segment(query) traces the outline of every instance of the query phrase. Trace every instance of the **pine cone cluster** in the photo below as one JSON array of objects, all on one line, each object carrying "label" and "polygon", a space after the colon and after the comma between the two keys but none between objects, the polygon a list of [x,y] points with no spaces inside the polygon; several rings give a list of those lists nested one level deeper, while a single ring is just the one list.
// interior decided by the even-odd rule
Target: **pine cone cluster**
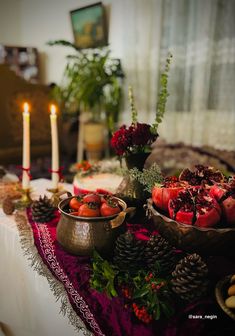
[{"label": "pine cone cluster", "polygon": [[38,201],[34,201],[31,206],[32,214],[32,218],[35,222],[44,223],[48,222],[54,218],[55,216],[55,208],[52,204],[50,200],[50,199],[47,198],[47,196],[41,197],[41,195]]},{"label": "pine cone cluster", "polygon": [[175,255],[173,248],[162,236],[158,235],[152,235],[146,245],[144,255],[144,259],[149,269],[157,268],[159,267],[160,272],[163,273],[167,273],[171,272],[174,268],[176,260]]},{"label": "pine cone cluster", "polygon": [[141,266],[147,266],[147,268],[151,270],[155,269],[160,271],[161,273],[166,274],[171,273],[175,266],[176,261],[175,254],[172,247],[164,238],[159,235],[151,236],[148,242],[143,241],[136,239],[134,235],[129,232],[127,232],[118,237],[114,251],[114,257],[113,262],[121,269],[137,269]]},{"label": "pine cone cluster", "polygon": [[134,235],[128,232],[125,233],[120,235],[117,239],[114,251],[114,256],[113,260],[116,265],[121,269],[133,269],[137,267],[141,264],[143,256],[144,250],[144,245],[142,241],[141,240],[137,240]]},{"label": "pine cone cluster", "polygon": [[192,302],[202,297],[206,294],[208,287],[208,269],[205,263],[198,254],[195,253],[182,258],[176,266],[174,271],[172,274],[172,281],[171,279],[172,290],[177,294],[178,294],[181,299]]}]

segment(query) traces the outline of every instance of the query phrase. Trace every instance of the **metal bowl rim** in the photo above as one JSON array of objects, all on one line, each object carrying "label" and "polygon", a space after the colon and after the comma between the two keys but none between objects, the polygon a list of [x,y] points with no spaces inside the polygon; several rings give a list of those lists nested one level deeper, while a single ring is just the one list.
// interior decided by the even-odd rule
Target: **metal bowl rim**
[{"label": "metal bowl rim", "polygon": [[58,207],[59,210],[62,214],[71,219],[74,219],[78,221],[100,221],[112,219],[116,217],[121,211],[125,211],[127,207],[127,206],[126,202],[119,198],[115,196],[112,197],[118,200],[119,205],[122,207],[122,210],[118,213],[111,216],[104,217],[98,216],[100,217],[84,217],[72,215],[64,211],[61,207],[63,204],[64,203],[77,196],[75,195],[74,195],[64,199],[59,202]]}]

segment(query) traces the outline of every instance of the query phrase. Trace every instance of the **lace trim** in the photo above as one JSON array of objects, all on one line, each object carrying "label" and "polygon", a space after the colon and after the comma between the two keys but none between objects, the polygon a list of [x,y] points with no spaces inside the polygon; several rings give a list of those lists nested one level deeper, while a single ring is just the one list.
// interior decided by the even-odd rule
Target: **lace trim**
[{"label": "lace trim", "polygon": [[42,223],[35,223],[38,233],[40,243],[43,254],[45,259],[49,264],[52,270],[55,274],[57,278],[61,281],[68,292],[71,296],[74,303],[91,327],[97,334],[97,335],[104,336],[99,327],[93,315],[90,311],[88,306],[69,280],[68,276],[67,276],[62,268],[61,268],[59,263],[54,252],[53,244],[50,233],[46,225]]},{"label": "lace trim", "polygon": [[[56,298],[56,300],[61,300],[61,312],[64,316],[67,315],[70,323],[74,326],[77,331],[82,331],[85,336],[92,336],[93,334],[87,330],[83,322],[72,307],[64,287],[69,290],[69,292],[73,299],[76,305],[80,310],[84,317],[91,327],[97,334],[97,335],[104,336],[96,322],[88,307],[84,301],[74,288],[60,266],[55,256],[51,238],[48,230],[44,224],[36,224],[40,239],[42,250],[47,261],[50,265],[58,278],[57,280],[55,277],[44,263],[38,252],[37,248],[34,244],[34,240],[31,226],[28,222],[25,212],[17,211],[15,215],[15,220],[19,233],[22,250],[30,262],[32,268],[40,275],[46,278],[52,291]],[[51,266],[53,261],[53,267]]]}]

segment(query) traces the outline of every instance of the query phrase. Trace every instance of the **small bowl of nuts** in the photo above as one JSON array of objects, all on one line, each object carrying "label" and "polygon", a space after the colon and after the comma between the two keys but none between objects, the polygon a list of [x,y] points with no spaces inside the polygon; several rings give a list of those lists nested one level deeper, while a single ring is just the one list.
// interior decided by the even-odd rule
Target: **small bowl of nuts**
[{"label": "small bowl of nuts", "polygon": [[216,300],[225,313],[234,320],[235,320],[235,274],[231,275],[229,275],[219,281],[216,286],[215,291]]}]

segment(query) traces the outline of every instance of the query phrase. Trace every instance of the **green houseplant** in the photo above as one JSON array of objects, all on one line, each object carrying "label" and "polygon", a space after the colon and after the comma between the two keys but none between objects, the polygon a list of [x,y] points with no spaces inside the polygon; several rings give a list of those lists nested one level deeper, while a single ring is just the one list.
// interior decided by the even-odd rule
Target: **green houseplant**
[{"label": "green houseplant", "polygon": [[53,46],[58,45],[68,47],[76,52],[67,56],[68,61],[65,69],[61,85],[56,85],[54,89],[54,96],[63,109],[84,111],[89,113],[91,121],[100,122],[103,118],[109,130],[113,130],[114,125],[118,120],[118,116],[122,98],[122,80],[124,76],[120,61],[111,57],[109,47],[94,49],[80,49],[74,44],[64,40],[48,41],[49,45]]},{"label": "green houseplant", "polygon": [[63,111],[75,111],[79,113],[80,119],[79,138],[77,154],[77,161],[83,160],[83,144],[85,144],[87,159],[93,161],[101,159],[108,142],[108,135],[106,130],[108,129],[110,137],[115,124],[117,123],[122,97],[122,80],[124,76],[120,61],[111,57],[109,47],[94,49],[80,49],[74,44],[64,40],[50,41],[48,44],[52,46],[57,45],[68,47],[76,52],[67,56],[67,64],[64,73],[61,85],[56,85],[53,91],[55,98]]}]

